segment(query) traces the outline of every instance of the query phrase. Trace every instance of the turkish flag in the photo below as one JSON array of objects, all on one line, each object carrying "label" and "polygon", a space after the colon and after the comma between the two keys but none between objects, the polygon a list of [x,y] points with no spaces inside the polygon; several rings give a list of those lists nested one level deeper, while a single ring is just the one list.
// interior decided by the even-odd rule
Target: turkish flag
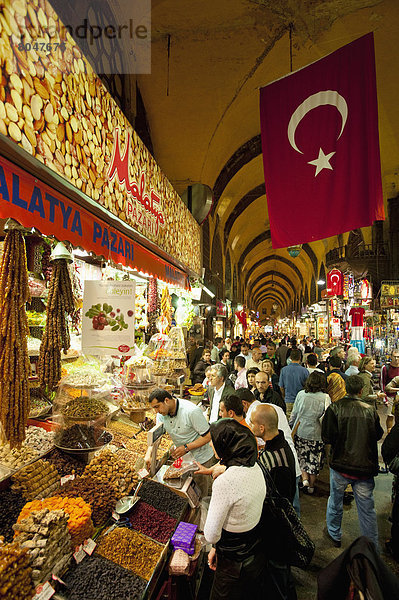
[{"label": "turkish flag", "polygon": [[370,33],[320,60],[261,89],[260,94],[260,120],[265,180],[272,244],[275,249],[326,238],[357,228],[371,225],[374,220],[384,220],[384,211],[381,178],[373,33]]}]

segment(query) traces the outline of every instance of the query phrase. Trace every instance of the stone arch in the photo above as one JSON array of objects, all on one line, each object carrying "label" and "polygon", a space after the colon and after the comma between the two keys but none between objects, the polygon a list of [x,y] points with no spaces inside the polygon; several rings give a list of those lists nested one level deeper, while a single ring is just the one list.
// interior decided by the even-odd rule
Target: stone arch
[{"label": "stone arch", "polygon": [[[319,280],[326,282],[326,272],[324,263],[322,263],[320,267],[319,276]],[[321,299],[321,293],[324,288],[327,284],[321,284],[317,286],[317,296],[318,296],[317,300],[320,301]]]},{"label": "stone arch", "polygon": [[310,293],[310,303],[311,305],[315,303],[317,299],[317,295],[316,284],[314,275],[313,275],[311,280]]},{"label": "stone arch", "polygon": [[216,295],[218,299],[222,299],[224,295],[223,292],[223,261],[222,248],[219,234],[217,231],[214,235],[212,246],[211,263],[211,279],[213,284],[216,288]]},{"label": "stone arch", "polygon": [[231,301],[232,291],[232,282],[231,261],[230,253],[231,252],[227,251],[225,266],[225,291],[226,297],[228,297]]}]

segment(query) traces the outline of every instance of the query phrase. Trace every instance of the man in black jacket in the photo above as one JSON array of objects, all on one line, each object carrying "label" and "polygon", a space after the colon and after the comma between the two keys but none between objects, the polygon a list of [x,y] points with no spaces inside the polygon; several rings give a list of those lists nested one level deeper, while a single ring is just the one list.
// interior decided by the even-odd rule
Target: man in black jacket
[{"label": "man in black jacket", "polygon": [[273,389],[270,385],[269,375],[263,371],[256,374],[255,379],[256,390],[254,391],[255,399],[262,403],[268,403],[273,404],[279,406],[286,414],[286,404],[280,394],[273,390]]},{"label": "man in black jacket", "polygon": [[327,525],[327,535],[337,548],[341,546],[341,526],[343,511],[343,497],[346,487],[351,484],[355,496],[361,533],[372,541],[378,550],[378,529],[373,496],[374,484],[374,476],[378,474],[378,457],[377,442],[384,434],[376,411],[374,407],[364,402],[360,398],[363,386],[363,381],[358,375],[348,376],[346,383],[347,396],[329,406],[325,414],[322,424],[322,438],[325,444],[331,445],[330,464],[330,494],[327,505],[326,519]]},{"label": "man in black jacket", "polygon": [[[394,498],[393,500],[392,515],[391,539],[386,542],[386,548],[398,562],[399,560],[399,475],[395,474],[393,490]],[[396,456],[399,455],[399,424],[398,415],[395,415],[395,424],[385,439],[382,445],[381,452],[385,463],[389,465]]]}]

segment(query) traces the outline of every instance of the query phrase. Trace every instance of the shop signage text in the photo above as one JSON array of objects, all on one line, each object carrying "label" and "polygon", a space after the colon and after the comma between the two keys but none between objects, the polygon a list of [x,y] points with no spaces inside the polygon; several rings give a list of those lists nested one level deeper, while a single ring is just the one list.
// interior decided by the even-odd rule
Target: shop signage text
[{"label": "shop signage text", "polygon": [[13,218],[27,228],[35,227],[44,235],[53,236],[60,241],[69,241],[75,246],[79,246],[95,254],[155,276],[163,280],[183,287],[187,287],[187,277],[185,273],[134,242],[116,229],[87,211],[42,182],[28,174],[0,156],[0,218]]},{"label": "shop signage text", "polygon": [[124,153],[122,157],[120,145],[119,128],[116,128],[114,136],[114,144],[111,162],[107,174],[108,181],[112,181],[115,177],[123,190],[124,188],[128,196],[126,204],[126,215],[132,226],[147,229],[157,236],[160,226],[164,226],[165,222],[164,216],[160,206],[161,202],[160,197],[152,187],[148,195],[146,192],[146,173],[142,172],[140,178],[140,184],[134,180],[130,182],[129,172],[131,136],[128,132]]}]

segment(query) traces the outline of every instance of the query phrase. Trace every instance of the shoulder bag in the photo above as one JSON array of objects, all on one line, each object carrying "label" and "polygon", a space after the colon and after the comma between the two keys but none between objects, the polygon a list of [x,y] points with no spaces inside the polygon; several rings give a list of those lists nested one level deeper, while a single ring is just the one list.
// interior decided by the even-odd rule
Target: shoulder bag
[{"label": "shoulder bag", "polygon": [[388,470],[393,474],[396,476],[399,476],[399,454],[397,454],[388,465]]},{"label": "shoulder bag", "polygon": [[288,499],[280,495],[266,467],[259,461],[258,463],[264,475],[267,490],[264,502],[261,519],[259,524],[260,532],[263,542],[263,548],[267,556],[271,560],[304,569],[310,564],[315,550],[315,545],[307,533],[300,519]]}]

